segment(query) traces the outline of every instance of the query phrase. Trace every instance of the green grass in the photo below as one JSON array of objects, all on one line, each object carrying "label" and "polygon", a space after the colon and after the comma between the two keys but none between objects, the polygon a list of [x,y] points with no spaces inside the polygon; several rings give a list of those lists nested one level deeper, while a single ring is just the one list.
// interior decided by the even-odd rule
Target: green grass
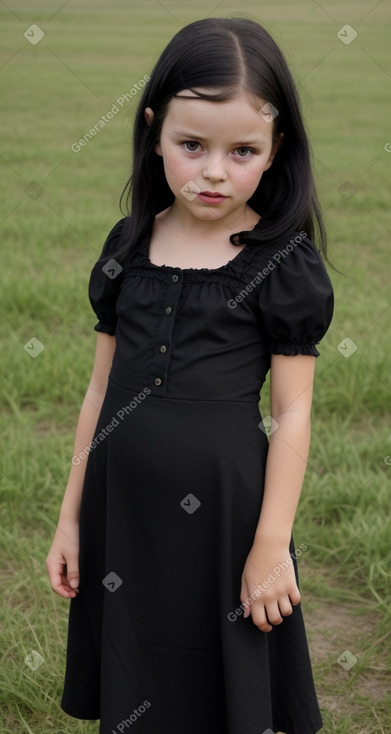
[{"label": "green grass", "polygon": [[[109,229],[120,216],[117,199],[129,174],[129,142],[137,95],[77,154],[70,149],[118,99],[151,69],[163,47],[180,27],[199,17],[245,13],[264,23],[284,50],[298,82],[311,139],[318,186],[327,221],[331,260],[346,276],[330,271],[336,295],[335,320],[321,345],[316,370],[310,458],[295,524],[295,542],[309,547],[299,562],[301,589],[316,683],[325,724],[323,734],[384,734],[391,731],[390,668],[390,467],[384,461],[391,453],[389,425],[390,354],[389,250],[390,246],[389,167],[391,163],[388,103],[391,71],[389,44],[390,8],[360,0],[347,7],[334,2],[239,3],[201,0],[195,5],[174,0],[95,2],[21,2],[1,8],[0,84],[2,93],[0,215],[3,252],[0,285],[2,417],[1,547],[3,590],[1,604],[3,655],[1,670],[1,731],[46,734],[97,732],[97,724],[70,719],[58,708],[63,679],[68,602],[52,594],[44,567],[68,474],[77,417],[92,368],[96,335],[92,327],[96,321],[87,297],[88,277]],[[41,42],[33,47],[22,34],[34,22],[46,32]],[[355,28],[359,37],[346,47],[335,34],[347,22]],[[22,348],[33,335],[46,346],[35,360]],[[336,659],[346,648],[357,657],[356,666],[345,672]],[[357,350],[346,360],[336,347],[347,336],[357,344]],[[44,663],[34,672],[23,661],[32,649],[43,655]],[[23,190],[35,180],[45,191],[34,201]],[[347,180],[356,188],[348,200],[337,190]],[[268,414],[267,380],[261,403],[263,414]]]}]

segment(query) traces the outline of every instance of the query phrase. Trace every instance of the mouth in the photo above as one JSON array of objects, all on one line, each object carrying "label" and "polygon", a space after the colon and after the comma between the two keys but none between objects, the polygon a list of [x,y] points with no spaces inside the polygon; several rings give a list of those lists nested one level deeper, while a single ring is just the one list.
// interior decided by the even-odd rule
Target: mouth
[{"label": "mouth", "polygon": [[215,192],[203,191],[198,193],[207,196],[213,197],[228,198],[219,192]]},{"label": "mouth", "polygon": [[197,193],[199,198],[206,203],[210,203],[215,204],[221,203],[228,198],[219,192],[214,192],[205,191]]}]

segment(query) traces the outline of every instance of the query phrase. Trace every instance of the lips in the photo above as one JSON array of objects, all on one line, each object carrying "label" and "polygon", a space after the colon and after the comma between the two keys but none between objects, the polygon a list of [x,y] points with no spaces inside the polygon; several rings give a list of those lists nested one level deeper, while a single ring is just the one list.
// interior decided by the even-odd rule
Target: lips
[{"label": "lips", "polygon": [[227,198],[227,197],[219,192],[215,192],[203,191],[199,193],[205,196],[214,197]]},{"label": "lips", "polygon": [[199,192],[198,197],[203,203],[209,206],[217,206],[225,202],[228,197],[224,196],[219,192]]}]

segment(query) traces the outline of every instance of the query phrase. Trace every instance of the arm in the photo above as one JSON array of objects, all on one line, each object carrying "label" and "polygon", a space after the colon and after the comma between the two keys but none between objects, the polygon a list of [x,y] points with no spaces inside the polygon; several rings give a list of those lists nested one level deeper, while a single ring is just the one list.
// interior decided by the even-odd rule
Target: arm
[{"label": "arm", "polygon": [[[283,622],[283,617],[292,613],[292,605],[298,604],[300,600],[292,563],[287,567],[286,560],[289,556],[289,545],[294,518],[301,491],[307,463],[310,441],[310,419],[315,358],[308,355],[285,356],[281,355],[272,355],[270,383],[271,389],[271,414],[280,426],[271,434],[266,465],[264,493],[261,511],[252,548],[246,562],[242,576],[242,586],[240,598],[245,607],[245,617],[251,613],[255,624],[264,632],[272,630],[270,623],[277,624]],[[274,579],[269,578],[270,583],[265,585],[273,570],[284,562],[283,571],[274,574]],[[250,596],[258,586],[262,585],[262,594]],[[250,598],[250,604],[244,604]]]},{"label": "arm", "polygon": [[[60,511],[58,524],[50,550],[46,559],[46,566],[52,589],[65,598],[76,596],[79,579],[78,559],[79,541],[79,516],[82,492],[87,459],[83,459],[79,463],[73,462]],[[73,456],[78,456],[92,440],[97,421],[107,387],[107,378],[111,367],[116,341],[115,337],[104,333],[98,333],[93,371],[82,405],[77,426],[73,451]]]}]

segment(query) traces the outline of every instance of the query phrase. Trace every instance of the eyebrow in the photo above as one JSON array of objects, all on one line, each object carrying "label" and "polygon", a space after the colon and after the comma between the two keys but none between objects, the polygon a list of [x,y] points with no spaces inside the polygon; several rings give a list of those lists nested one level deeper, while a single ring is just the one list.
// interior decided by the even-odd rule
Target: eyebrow
[{"label": "eyebrow", "polygon": [[[173,132],[178,135],[190,138],[196,140],[203,141],[207,139],[197,134],[191,132],[178,130],[174,130]],[[266,143],[266,141],[262,139],[248,140],[243,140],[233,143],[234,146],[239,146],[244,144],[247,145],[252,145],[256,144],[261,145]]]}]

